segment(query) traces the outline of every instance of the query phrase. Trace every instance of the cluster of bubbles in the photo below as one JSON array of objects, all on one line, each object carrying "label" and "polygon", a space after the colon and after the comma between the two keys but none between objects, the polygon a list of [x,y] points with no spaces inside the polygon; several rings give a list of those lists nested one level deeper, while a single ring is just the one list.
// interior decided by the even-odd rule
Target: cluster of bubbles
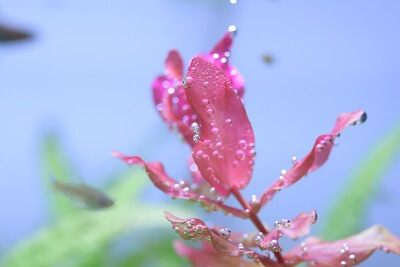
[{"label": "cluster of bubbles", "polygon": [[209,235],[207,234],[208,228],[207,226],[203,224],[198,222],[197,223],[195,219],[190,219],[185,222],[179,223],[182,227],[177,226],[173,226],[173,230],[174,229],[176,233],[180,234],[183,229],[183,234],[186,239],[189,239],[195,241],[206,239],[209,239]]},{"label": "cluster of bubbles", "polygon": [[347,266],[355,264],[357,262],[357,258],[355,254],[350,253],[350,249],[347,243],[343,243],[342,246],[341,250],[340,248],[340,253],[345,256],[346,259],[347,257],[347,260],[341,260],[340,265],[343,266]]},{"label": "cluster of bubbles", "polygon": [[316,145],[317,151],[319,152],[323,151],[324,147],[328,144],[331,144],[333,140],[331,139],[333,139],[331,135],[325,135],[321,141]]},{"label": "cluster of bubbles", "polygon": [[201,131],[200,127],[197,122],[193,122],[191,125],[191,127],[194,133],[193,140],[196,144],[200,141],[200,137]]},{"label": "cluster of bubbles", "polygon": [[274,239],[270,241],[268,245],[268,250],[269,250],[275,253],[279,253],[282,252],[282,248],[279,245],[279,244],[278,240]]},{"label": "cluster of bubbles", "polygon": [[275,229],[284,227],[287,228],[291,227],[291,221],[287,219],[283,219],[280,221],[275,221],[274,223],[274,227]]},{"label": "cluster of bubbles", "polygon": [[181,192],[184,197],[189,197],[190,195],[190,189],[187,185],[185,181],[181,180],[179,183],[175,183],[172,188],[175,195],[179,195]]},{"label": "cluster of bubbles", "polygon": [[254,241],[254,242],[256,245],[260,245],[262,241],[264,238],[264,234],[261,232],[260,232],[255,236]]}]

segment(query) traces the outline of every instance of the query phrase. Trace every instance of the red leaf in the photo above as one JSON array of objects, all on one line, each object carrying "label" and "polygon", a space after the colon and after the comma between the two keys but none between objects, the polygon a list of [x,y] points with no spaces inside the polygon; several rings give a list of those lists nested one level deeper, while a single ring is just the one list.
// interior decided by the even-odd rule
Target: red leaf
[{"label": "red leaf", "polygon": [[183,80],[182,79],[183,73],[183,64],[182,59],[178,51],[176,50],[170,50],[169,53],[165,62],[165,69],[167,73],[171,78],[176,79],[179,81]]},{"label": "red leaf", "polygon": [[267,236],[263,237],[259,237],[260,242],[259,243],[259,247],[262,249],[267,249],[273,252],[281,252],[282,250],[279,244],[279,240],[282,235],[286,235],[288,237],[292,239],[296,239],[303,236],[308,235],[310,232],[311,225],[315,223],[317,219],[316,211],[313,210],[307,214],[305,213],[301,213],[292,220],[291,221],[285,220],[275,223],[275,229],[268,234]]},{"label": "red leaf", "polygon": [[345,127],[352,125],[363,123],[366,119],[366,113],[360,109],[359,111],[348,113],[344,113],[339,116],[331,133],[329,134],[320,135],[316,140],[312,149],[306,156],[294,165],[291,169],[281,176],[265,191],[261,197],[261,207],[265,205],[274,195],[282,189],[290,186],[298,181],[308,173],[317,169],[326,162],[333,147],[334,138],[338,137]]},{"label": "red leaf", "polygon": [[167,175],[164,170],[163,165],[159,162],[146,163],[143,159],[137,156],[127,156],[115,151],[112,154],[126,163],[130,165],[138,165],[144,167],[146,170],[146,172],[150,179],[156,187],[171,197],[176,198],[190,200],[198,202],[208,211],[215,211],[219,209],[223,210],[226,213],[231,214],[237,217],[243,218],[247,218],[249,216],[245,211],[238,209],[222,204],[222,203],[208,198],[203,195],[200,195],[194,192],[187,184],[183,184],[178,182]]},{"label": "red leaf", "polygon": [[285,254],[284,257],[290,264],[297,264],[301,262],[312,262],[319,266],[333,267],[336,266],[352,266],[357,265],[368,258],[375,250],[379,248],[386,252],[392,252],[400,255],[400,239],[392,234],[385,228],[379,225],[375,225],[358,234],[345,239],[332,242],[324,242],[316,238],[309,238],[299,246]]},{"label": "red leaf", "polygon": [[194,111],[198,114],[201,127],[201,135],[200,142],[193,148],[192,153],[194,159],[203,177],[216,189],[218,193],[224,196],[228,196],[233,188],[243,189],[248,183],[251,177],[253,167],[254,149],[254,137],[252,128],[241,100],[234,91],[228,79],[210,63],[200,57],[196,57],[192,61],[187,75],[185,88],[187,98]]}]

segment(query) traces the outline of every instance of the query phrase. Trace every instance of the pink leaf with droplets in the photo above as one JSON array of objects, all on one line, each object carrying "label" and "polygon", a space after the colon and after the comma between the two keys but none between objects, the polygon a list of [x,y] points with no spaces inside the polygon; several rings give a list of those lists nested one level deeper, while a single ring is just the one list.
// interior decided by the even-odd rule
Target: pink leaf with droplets
[{"label": "pink leaf with droplets", "polygon": [[281,252],[282,248],[280,247],[278,242],[282,235],[284,235],[292,239],[296,239],[303,236],[308,235],[310,232],[311,225],[315,223],[317,219],[317,215],[315,210],[313,210],[308,213],[301,213],[292,220],[291,221],[283,220],[276,225],[274,230],[272,230],[269,234],[262,238],[262,240],[259,245],[261,249],[267,249],[273,252]]},{"label": "pink leaf with droplets", "polygon": [[[183,63],[180,54],[175,50],[171,50],[168,55],[165,61],[165,69],[167,74],[158,77],[154,80],[152,85],[154,102],[161,116],[168,124],[172,128],[176,128],[180,133],[186,142],[193,147],[197,143],[193,140],[194,134],[191,128],[191,124],[197,121],[197,116],[188,103],[186,97],[182,84]],[[230,50],[233,40],[232,33],[228,32],[224,36],[217,44],[211,52],[202,56],[211,62],[228,76],[234,88],[240,97],[243,97],[244,85],[243,78],[235,67],[232,66],[227,62],[230,55]],[[221,58],[217,60],[212,56],[217,53],[221,54]],[[224,60],[221,60],[223,56]]]},{"label": "pink leaf with droplets", "polygon": [[348,113],[344,113],[339,116],[331,133],[329,134],[320,135],[316,140],[312,149],[305,157],[296,163],[290,170],[283,174],[265,191],[261,197],[261,206],[263,206],[278,192],[282,189],[292,185],[298,181],[308,173],[317,169],[323,165],[327,160],[334,144],[334,139],[348,126],[363,123],[366,119],[366,113],[360,109],[359,111]]},{"label": "pink leaf with droplets", "polygon": [[385,228],[379,225],[375,225],[358,234],[345,239],[332,242],[325,242],[313,237],[308,239],[299,246],[293,249],[284,255],[285,259],[294,264],[297,264],[301,262],[313,262],[318,266],[332,267],[337,266],[352,266],[357,265],[368,258],[375,250],[380,248],[386,252],[392,252],[400,255],[400,239],[391,233]]},{"label": "pink leaf with droplets", "polygon": [[119,152],[113,151],[113,156],[118,158],[130,165],[138,165],[144,167],[146,170],[146,172],[150,179],[156,187],[168,195],[174,198],[184,199],[199,202],[206,210],[211,211],[215,211],[219,209],[223,210],[226,213],[231,214],[237,217],[243,218],[247,218],[249,216],[245,211],[228,206],[223,204],[219,202],[208,198],[203,195],[200,195],[192,191],[187,185],[178,183],[178,182],[167,175],[164,170],[163,165],[159,162],[155,162],[147,163],[141,158],[137,156],[126,156]]},{"label": "pink leaf with droplets", "polygon": [[183,80],[182,79],[183,73],[183,64],[182,59],[178,51],[176,50],[171,50],[169,53],[165,62],[165,69],[167,73],[171,78],[176,79],[179,81]]},{"label": "pink leaf with droplets", "polygon": [[[197,218],[181,219],[167,212],[164,212],[167,220],[171,222],[173,228],[183,239],[197,241],[202,240],[206,240],[210,241],[214,249],[213,251],[210,246],[205,243],[203,253],[211,254],[214,257],[226,256],[233,257],[241,257],[245,255],[249,258],[253,258],[257,262],[272,263],[267,257],[261,256],[255,252],[246,248],[241,244],[236,243],[230,240],[230,233],[227,237],[220,234],[214,229],[208,228],[203,221]],[[178,253],[183,252],[183,247],[182,250],[178,251]]]},{"label": "pink leaf with droplets", "polygon": [[233,41],[234,33],[232,32],[227,32],[223,37],[208,54],[202,55],[200,56],[202,57],[210,62],[225,74],[225,75],[230,81],[234,89],[237,93],[240,98],[242,98],[244,93],[244,80],[243,76],[239,73],[238,69],[233,66],[229,64],[230,52]]},{"label": "pink leaf with droplets", "polygon": [[[184,243],[180,241],[175,241],[174,244],[175,251],[182,257],[187,257],[192,265],[192,266],[197,267],[211,266],[226,267],[238,266],[245,267],[259,267],[264,265],[262,263],[258,263],[250,262],[245,260],[240,257],[235,257],[225,256],[220,254],[216,252],[211,243],[207,242],[202,242],[203,246],[200,248],[196,248],[189,246]],[[279,266],[271,261],[267,261],[264,266]]]},{"label": "pink leaf with droplets", "polygon": [[198,114],[201,127],[201,137],[200,141],[192,150],[193,157],[203,177],[216,189],[218,193],[224,196],[228,196],[233,188],[243,189],[248,183],[251,177],[253,166],[254,148],[254,137],[252,128],[241,100],[234,91],[228,79],[210,63],[200,57],[197,57],[192,60],[186,79],[186,95],[188,100],[194,111]]}]

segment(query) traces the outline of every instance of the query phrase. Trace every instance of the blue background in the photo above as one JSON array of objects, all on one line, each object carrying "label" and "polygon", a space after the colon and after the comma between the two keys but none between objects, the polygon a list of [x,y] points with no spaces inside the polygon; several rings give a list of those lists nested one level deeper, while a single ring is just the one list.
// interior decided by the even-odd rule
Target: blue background
[{"label": "blue background", "polygon": [[[239,1],[235,6],[224,0],[194,1],[183,0],[157,1],[0,0],[0,20],[31,29],[35,34],[34,40],[22,44],[0,46],[0,245],[2,252],[47,223],[46,193],[42,188],[39,153],[43,135],[51,131],[59,134],[65,148],[88,184],[100,184],[108,182],[100,179],[113,170],[124,168],[120,162],[110,156],[111,149],[144,156],[146,160],[159,160],[165,163],[168,172],[177,179],[187,177],[186,160],[190,149],[166,128],[153,107],[150,85],[154,77],[163,72],[164,60],[169,49],[176,48],[181,52],[187,66],[194,55],[211,49],[232,23],[239,28],[234,44],[231,59],[246,79],[245,103],[256,137],[257,156],[253,180],[244,193],[248,198],[252,193],[259,194],[278,176],[281,169],[290,167],[291,155],[301,157],[307,153],[318,135],[330,131],[338,114],[363,108],[368,112],[368,120],[364,125],[346,130],[325,166],[294,186],[281,192],[261,214],[264,221],[271,223],[277,219],[294,217],[299,212],[317,208],[321,222],[330,204],[352,171],[374,143],[400,119],[399,97],[400,71],[400,2],[371,0],[301,1],[267,0]],[[371,206],[365,225],[384,224],[395,234],[400,235],[399,214],[400,195],[399,176],[400,166],[399,159],[386,175],[385,182]],[[378,253],[363,266],[382,264],[400,265],[400,257]],[[150,188],[142,195],[148,201],[169,201],[158,189]],[[266,53],[273,55],[275,61],[273,65],[264,64],[261,56]],[[233,228],[252,227],[246,222],[237,220],[230,222]],[[215,220],[222,223],[225,217],[218,215]]]}]

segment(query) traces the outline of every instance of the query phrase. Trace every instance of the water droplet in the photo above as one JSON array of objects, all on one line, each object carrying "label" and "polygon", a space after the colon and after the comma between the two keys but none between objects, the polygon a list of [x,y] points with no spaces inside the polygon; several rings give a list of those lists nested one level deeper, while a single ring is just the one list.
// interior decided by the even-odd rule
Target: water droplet
[{"label": "water droplet", "polygon": [[220,153],[216,150],[212,152],[212,155],[216,158],[218,158],[219,154]]},{"label": "water droplet", "polygon": [[341,265],[344,266],[348,266],[348,265],[346,261],[341,261]]},{"label": "water droplet", "polygon": [[[218,196],[216,202],[222,204],[224,202],[224,198],[220,196]],[[219,182],[218,183],[219,185]]]},{"label": "water droplet", "polygon": [[239,251],[239,253],[243,255],[245,248],[243,244],[244,243],[238,243],[237,248]]},{"label": "water droplet", "polygon": [[367,119],[367,114],[365,111],[361,116],[358,122],[356,123],[360,124],[364,123]]},{"label": "water droplet", "polygon": [[203,99],[202,102],[204,107],[207,107],[209,104],[209,100],[207,99]]},{"label": "water droplet", "polygon": [[216,148],[219,150],[223,150],[223,147],[222,142],[217,142],[216,144]]},{"label": "water droplet", "polygon": [[209,84],[210,83],[206,81],[203,83],[204,87],[207,87]]},{"label": "water droplet", "polygon": [[353,263],[357,261],[356,255],[355,254],[351,254],[350,256],[349,254],[349,258]]},{"label": "water droplet", "polygon": [[206,227],[200,224],[199,224],[195,226],[195,231],[197,234],[201,234],[205,232],[206,228]]},{"label": "water droplet", "polygon": [[232,164],[234,168],[235,166],[235,168],[238,167],[239,163],[237,160],[236,160],[234,160]]},{"label": "water droplet", "polygon": [[292,164],[295,165],[297,163],[298,159],[296,156],[293,156],[291,160]]},{"label": "water droplet", "polygon": [[254,243],[257,245],[261,245],[260,244],[262,241],[264,237],[264,235],[261,231],[254,239]]},{"label": "water droplet", "polygon": [[199,134],[200,132],[200,128],[197,122],[193,122],[191,125],[192,130],[196,133]]},{"label": "water droplet", "polygon": [[182,83],[185,88],[189,88],[193,86],[193,82],[194,82],[193,78],[189,76],[188,76],[184,78],[182,82]]},{"label": "water droplet", "polygon": [[223,64],[227,62],[227,60],[224,56],[222,59],[221,57],[221,63],[223,63]]},{"label": "water droplet", "polygon": [[226,118],[225,123],[230,126],[231,124],[232,126],[232,120],[231,119],[227,119]]},{"label": "water droplet", "polygon": [[288,172],[284,169],[282,169],[281,172],[282,175],[284,175]]},{"label": "water droplet", "polygon": [[273,252],[281,252],[282,250],[279,245],[278,241],[274,239],[269,242],[269,245],[268,249]]},{"label": "water droplet", "polygon": [[215,53],[211,56],[215,59],[218,59],[219,58],[219,54],[217,53]]},{"label": "water droplet", "polygon": [[215,127],[211,129],[211,133],[215,135],[218,135],[219,133],[219,129]]},{"label": "water droplet", "polygon": [[220,231],[221,238],[222,237],[225,239],[229,239],[231,235],[231,230],[228,228],[222,228]]},{"label": "water droplet", "polygon": [[216,191],[215,187],[211,187],[209,191],[211,194],[215,194],[216,192]]},{"label": "water droplet", "polygon": [[204,154],[205,153],[201,150],[199,150],[198,152],[197,150],[196,157],[197,159],[201,159]]},{"label": "water droplet", "polygon": [[[317,222],[318,218],[318,216],[316,212],[315,211],[314,216],[311,222],[313,224],[315,224]],[[347,246],[347,244],[346,243],[342,244]]]},{"label": "water droplet", "polygon": [[156,106],[156,109],[161,112],[163,109],[163,104],[162,103],[158,103]]},{"label": "water droplet", "polygon": [[167,90],[169,94],[171,94],[175,93],[175,89],[173,87],[169,87],[171,88],[167,88],[169,89]]},{"label": "water droplet", "polygon": [[189,196],[190,192],[190,191],[189,187],[185,187],[183,190],[183,195],[185,196]]},{"label": "water droplet", "polygon": [[206,148],[212,148],[212,144],[210,140],[209,139],[205,139],[202,144],[203,147]]},{"label": "water droplet", "polygon": [[247,147],[247,142],[244,140],[240,140],[239,143],[239,148],[243,150],[245,150]]},{"label": "water droplet", "polygon": [[207,170],[207,174],[210,175],[214,173],[214,171],[212,167],[208,167]]},{"label": "water droplet", "polygon": [[241,161],[244,160],[245,156],[245,153],[241,150],[237,150],[236,153],[236,158]]},{"label": "water droplet", "polygon": [[200,135],[199,134],[195,134],[193,137],[194,144],[195,142],[197,144],[200,140]]},{"label": "water droplet", "polygon": [[275,221],[274,224],[274,228],[277,229],[275,228],[280,228],[281,227],[281,223],[279,221]]},{"label": "water droplet", "polygon": [[209,155],[205,154],[201,157],[205,160],[208,161],[210,159]]},{"label": "water droplet", "polygon": [[289,228],[291,225],[291,221],[287,219],[282,219],[281,221],[281,225],[286,228]]},{"label": "water droplet", "polygon": [[193,172],[194,172],[198,171],[198,167],[197,164],[193,163],[191,165],[190,163],[189,169]]},{"label": "water droplet", "polygon": [[212,116],[214,114],[214,110],[210,108],[208,109],[206,110],[208,111],[206,111],[209,116]]},{"label": "water droplet", "polygon": [[174,183],[173,189],[175,192],[179,192],[180,186],[177,182],[175,185]]},{"label": "water droplet", "polygon": [[234,34],[236,34],[237,31],[237,27],[235,25],[231,25],[228,27],[228,31]]}]

